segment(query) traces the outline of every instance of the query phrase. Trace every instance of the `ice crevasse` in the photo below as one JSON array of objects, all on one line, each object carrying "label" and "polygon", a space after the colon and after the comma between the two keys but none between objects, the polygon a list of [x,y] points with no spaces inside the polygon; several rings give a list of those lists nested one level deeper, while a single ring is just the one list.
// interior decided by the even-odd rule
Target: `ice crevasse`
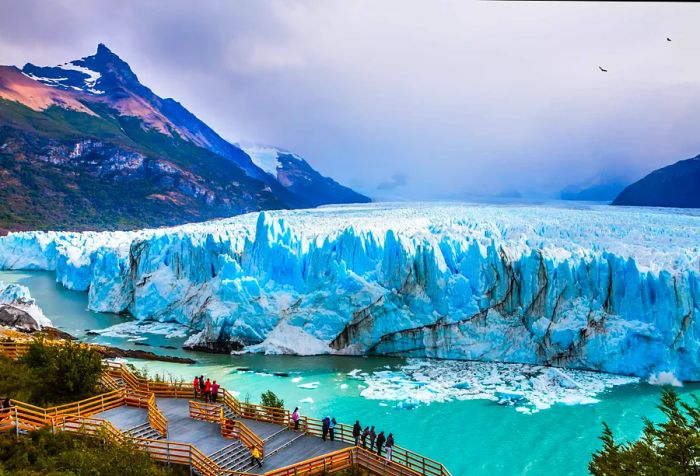
[{"label": "ice crevasse", "polygon": [[508,206],[453,204],[378,204],[253,213],[228,219],[163,229],[128,232],[21,232],[0,238],[0,268],[56,270],[56,280],[69,289],[89,292],[89,307],[95,311],[128,312],[137,318],[178,322],[192,328],[189,346],[300,354],[336,353],[357,354],[383,354],[454,359],[545,364],[647,377],[664,371],[686,381],[700,381],[700,324],[698,318],[700,295],[700,216],[686,212],[608,207]]}]

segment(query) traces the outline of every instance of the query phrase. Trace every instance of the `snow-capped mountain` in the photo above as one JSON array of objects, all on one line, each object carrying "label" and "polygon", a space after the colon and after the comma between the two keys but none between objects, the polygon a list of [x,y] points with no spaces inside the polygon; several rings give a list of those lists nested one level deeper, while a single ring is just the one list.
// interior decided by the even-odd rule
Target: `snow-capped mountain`
[{"label": "snow-capped mountain", "polygon": [[[101,43],[96,54],[50,68],[26,64],[21,71],[13,67],[0,67],[0,152],[3,156],[0,172],[16,178],[17,189],[0,192],[0,198],[15,205],[7,218],[0,215],[0,228],[34,227],[115,228],[130,226],[162,225],[234,214],[257,209],[306,207],[329,203],[365,202],[369,199],[319,174],[302,159],[287,162],[282,174],[275,176],[260,168],[244,150],[224,139],[174,99],[160,97],[140,82],[128,64]],[[51,214],[37,208],[37,200],[27,199],[38,185],[29,182],[17,171],[33,169],[41,182],[49,185],[49,192],[58,197],[67,211],[57,220],[50,220]],[[121,207],[107,199],[97,203],[92,189],[104,188],[104,196],[124,196],[136,190],[137,196]],[[79,222],[71,219],[85,205],[92,210]],[[122,167],[121,161],[136,154],[129,167]],[[19,157],[28,162],[18,163]]]}]

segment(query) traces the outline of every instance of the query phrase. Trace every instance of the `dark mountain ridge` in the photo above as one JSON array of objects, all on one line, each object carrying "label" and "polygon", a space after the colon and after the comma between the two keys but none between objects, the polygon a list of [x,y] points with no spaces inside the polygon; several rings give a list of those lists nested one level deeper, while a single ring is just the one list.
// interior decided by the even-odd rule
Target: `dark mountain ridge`
[{"label": "dark mountain ridge", "polygon": [[35,229],[116,229],[167,225],[227,216],[262,209],[307,207],[330,203],[365,202],[369,199],[319,174],[297,155],[294,160],[278,162],[278,171],[262,170],[244,150],[228,142],[174,99],[162,99],[140,82],[127,63],[101,44],[95,55],[54,67],[42,67],[27,63],[21,71],[14,67],[0,67],[0,178],[4,185],[0,190],[0,230]]}]

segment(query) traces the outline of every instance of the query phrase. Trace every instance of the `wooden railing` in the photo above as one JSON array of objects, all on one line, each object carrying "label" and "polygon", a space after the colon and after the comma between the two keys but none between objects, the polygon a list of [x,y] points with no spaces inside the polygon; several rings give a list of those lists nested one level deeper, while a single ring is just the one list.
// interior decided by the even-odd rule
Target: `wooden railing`
[{"label": "wooden railing", "polygon": [[356,447],[350,447],[338,451],[317,457],[281,468],[263,473],[267,476],[302,476],[322,474],[329,474],[347,469],[355,464],[355,459]]},{"label": "wooden railing", "polygon": [[148,418],[150,426],[162,436],[166,439],[168,435],[167,428],[167,420],[165,416],[159,408],[157,407],[155,394],[151,394],[148,400]]},{"label": "wooden railing", "polygon": [[221,419],[222,406],[208,403],[190,400],[188,401],[189,415],[191,418],[204,421],[214,422],[218,423]]},{"label": "wooden railing", "polygon": [[191,444],[179,443],[166,440],[157,440],[132,437],[123,433],[108,421],[99,419],[82,417],[67,416],[63,416],[56,429],[89,435],[107,435],[119,443],[130,442],[156,460],[168,464],[178,464],[188,466],[203,476],[246,476],[250,473],[225,470]]}]

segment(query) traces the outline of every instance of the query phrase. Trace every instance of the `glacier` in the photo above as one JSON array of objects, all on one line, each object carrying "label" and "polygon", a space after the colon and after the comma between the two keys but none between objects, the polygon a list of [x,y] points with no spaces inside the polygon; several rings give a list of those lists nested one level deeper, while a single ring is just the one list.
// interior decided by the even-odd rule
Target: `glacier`
[{"label": "glacier", "polygon": [[42,310],[31,296],[30,291],[26,286],[14,283],[6,284],[0,280],[0,325],[22,331],[27,332],[32,332],[47,327],[51,327],[52,323],[44,314]]},{"label": "glacier", "polygon": [[216,221],[134,232],[17,232],[0,238],[0,269],[51,269],[65,288],[88,292],[90,310],[131,314],[137,319],[180,323],[192,329],[187,344],[193,347],[269,353],[383,355],[530,364],[592,370],[647,378],[668,373],[683,381],[700,381],[700,324],[697,317],[700,298],[700,216],[694,211],[603,206],[519,205],[445,203],[381,203],[253,213]]}]

